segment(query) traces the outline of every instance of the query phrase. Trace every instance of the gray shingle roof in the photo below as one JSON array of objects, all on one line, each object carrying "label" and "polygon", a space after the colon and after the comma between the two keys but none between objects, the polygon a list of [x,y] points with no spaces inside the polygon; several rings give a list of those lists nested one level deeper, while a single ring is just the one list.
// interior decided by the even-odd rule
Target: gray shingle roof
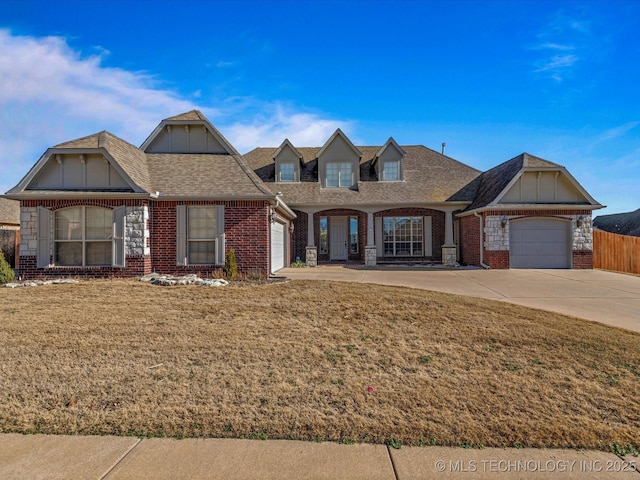
[{"label": "gray shingle roof", "polygon": [[598,216],[594,218],[593,223],[594,226],[602,230],[612,233],[640,237],[640,208],[638,210],[631,212]]},{"label": "gray shingle roof", "polygon": [[423,146],[402,146],[406,153],[403,169],[404,182],[379,182],[372,161],[382,146],[357,146],[362,155],[360,166],[360,180],[356,190],[341,188],[321,188],[318,179],[317,154],[321,147],[308,147],[296,148],[303,155],[303,164],[299,183],[275,183],[275,163],[272,157],[278,147],[258,148],[244,155],[245,159],[272,192],[283,192],[284,200],[289,206],[302,205],[331,205],[408,204],[444,202],[454,193],[478,176],[479,171]]},{"label": "gray shingle roof", "polygon": [[3,198],[0,198],[0,224],[13,225],[20,225],[20,202]]},{"label": "gray shingle roof", "polygon": [[148,162],[154,188],[161,196],[197,196],[218,198],[223,197],[273,197],[272,193],[266,189],[255,173],[249,168],[240,156],[234,155],[204,154],[147,154]]}]

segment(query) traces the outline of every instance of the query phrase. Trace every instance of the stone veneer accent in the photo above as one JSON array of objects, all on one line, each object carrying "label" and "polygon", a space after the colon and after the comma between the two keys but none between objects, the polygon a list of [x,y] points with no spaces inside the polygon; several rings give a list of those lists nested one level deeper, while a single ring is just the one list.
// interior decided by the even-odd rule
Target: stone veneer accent
[{"label": "stone veneer accent", "polygon": [[132,255],[150,255],[150,232],[148,227],[149,213],[148,206],[144,206],[126,207],[126,214],[125,251],[127,256]]},{"label": "stone veneer accent", "polygon": [[316,267],[317,265],[317,247],[306,247],[306,265],[309,267]]},{"label": "stone veneer accent", "polygon": [[20,230],[20,256],[35,256],[37,253],[37,207],[21,207],[20,220],[21,225]]},{"label": "stone veneer accent", "polygon": [[442,246],[442,264],[446,266],[455,266],[457,262],[456,260],[457,252],[457,248],[454,246],[451,247],[447,246]]},{"label": "stone veneer accent", "polygon": [[376,266],[377,262],[377,250],[376,246],[365,246],[365,266],[372,267],[372,266]]}]

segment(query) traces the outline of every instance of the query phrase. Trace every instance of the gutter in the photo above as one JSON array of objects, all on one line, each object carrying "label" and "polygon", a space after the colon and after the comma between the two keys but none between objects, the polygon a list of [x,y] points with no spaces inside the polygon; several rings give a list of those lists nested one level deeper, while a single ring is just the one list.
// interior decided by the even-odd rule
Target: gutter
[{"label": "gutter", "polygon": [[478,218],[479,218],[480,238],[479,236],[480,246],[480,266],[485,269],[490,269],[491,267],[485,263],[484,264],[483,257],[483,250],[484,252],[483,243],[483,223],[482,216],[477,213],[477,211],[476,211],[472,214]]}]

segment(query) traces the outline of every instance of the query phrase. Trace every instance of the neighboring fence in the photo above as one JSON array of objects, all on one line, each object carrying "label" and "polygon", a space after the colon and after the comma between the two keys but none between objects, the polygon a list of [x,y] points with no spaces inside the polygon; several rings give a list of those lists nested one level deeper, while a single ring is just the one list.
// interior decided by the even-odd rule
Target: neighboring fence
[{"label": "neighboring fence", "polygon": [[15,230],[10,230],[0,229],[0,249],[3,253],[5,259],[13,269],[16,267],[16,258],[17,248],[19,240],[19,231]]},{"label": "neighboring fence", "polygon": [[640,237],[636,237],[616,234],[594,229],[593,234],[593,258],[594,268],[636,274],[640,274]]}]

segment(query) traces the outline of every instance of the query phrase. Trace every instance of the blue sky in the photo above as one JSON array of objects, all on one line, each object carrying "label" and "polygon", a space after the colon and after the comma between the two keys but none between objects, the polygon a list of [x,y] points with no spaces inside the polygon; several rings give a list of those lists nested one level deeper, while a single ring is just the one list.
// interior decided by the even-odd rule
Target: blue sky
[{"label": "blue sky", "polygon": [[49,146],[106,129],[138,146],[162,119],[198,107],[242,153],[258,146],[278,146],[286,136],[297,146],[319,146],[340,126],[357,145],[381,145],[392,135],[401,145],[422,144],[439,151],[445,141],[447,155],[484,171],[525,151],[565,166],[600,203],[609,206],[595,215],[640,209],[640,2],[634,1],[398,1],[123,1],[60,1],[0,0],[0,194],[14,186]]}]

